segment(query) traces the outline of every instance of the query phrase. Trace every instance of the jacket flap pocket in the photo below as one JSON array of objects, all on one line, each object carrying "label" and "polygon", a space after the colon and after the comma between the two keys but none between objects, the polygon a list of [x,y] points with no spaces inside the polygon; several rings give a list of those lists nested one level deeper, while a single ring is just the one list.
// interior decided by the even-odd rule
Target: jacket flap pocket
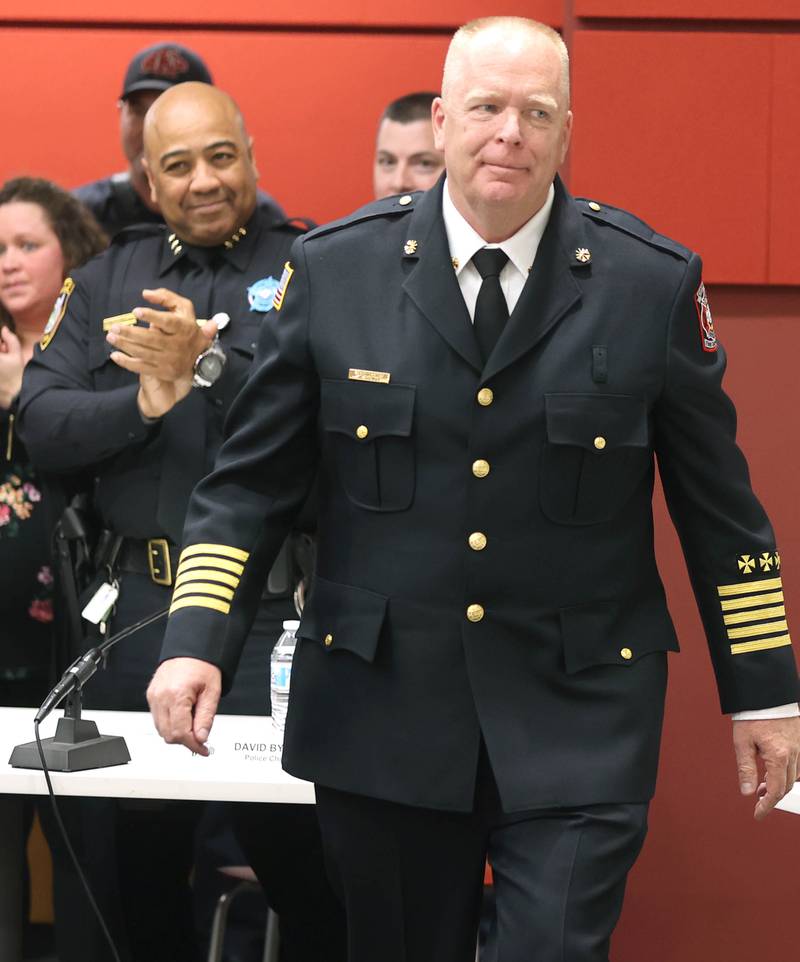
[{"label": "jacket flap pocket", "polygon": [[373,661],[385,615],[387,597],[365,589],[331,582],[315,575],[312,592],[303,611],[300,625],[296,633],[298,637],[318,642],[328,652],[340,650],[349,651],[368,661]]},{"label": "jacket flap pocket", "polygon": [[603,665],[631,665],[646,655],[659,651],[679,651],[679,645],[663,596],[655,595],[648,599],[628,599],[623,602],[600,601],[559,609],[566,672],[572,674],[592,666]]},{"label": "jacket flap pocket", "polygon": [[606,449],[625,447],[646,447],[648,443],[648,423],[645,402],[637,397],[621,395],[575,394],[545,394],[547,436],[550,444],[579,446],[599,453]]},{"label": "jacket flap pocket", "polygon": [[411,433],[416,389],[411,385],[400,385],[361,381],[324,379],[322,383],[321,396],[321,415],[323,427],[329,431],[345,434],[362,442],[368,442],[375,437],[390,436],[408,437]]}]

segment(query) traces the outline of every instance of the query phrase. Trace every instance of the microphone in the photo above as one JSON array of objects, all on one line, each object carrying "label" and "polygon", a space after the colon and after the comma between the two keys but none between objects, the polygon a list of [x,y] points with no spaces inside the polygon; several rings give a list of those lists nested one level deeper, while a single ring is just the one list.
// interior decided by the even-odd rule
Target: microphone
[{"label": "microphone", "polygon": [[169,609],[162,609],[124,629],[109,638],[99,646],[92,648],[73,662],[64,673],[61,678],[44,700],[35,717],[35,723],[41,723],[60,702],[77,688],[80,689],[83,685],[96,671],[105,653],[117,643],[142,628],[165,616]]},{"label": "microphone", "polygon": [[64,673],[61,678],[44,700],[35,717],[34,722],[41,723],[59,703],[77,687],[81,687],[96,671],[104,654],[96,647],[91,649],[75,661]]},{"label": "microphone", "polygon": [[[34,726],[37,741],[16,745],[9,760],[10,766],[21,768],[37,768],[54,771],[76,771],[127,763],[131,759],[123,737],[100,735],[95,722],[81,718],[81,694],[83,685],[96,671],[106,652],[118,642],[139,630],[164,617],[169,611],[165,608],[127,627],[98,646],[92,648],[73,662],[44,700],[35,717]],[[65,698],[68,699],[64,716],[58,721],[55,736],[45,739],[39,745],[38,726]]]}]

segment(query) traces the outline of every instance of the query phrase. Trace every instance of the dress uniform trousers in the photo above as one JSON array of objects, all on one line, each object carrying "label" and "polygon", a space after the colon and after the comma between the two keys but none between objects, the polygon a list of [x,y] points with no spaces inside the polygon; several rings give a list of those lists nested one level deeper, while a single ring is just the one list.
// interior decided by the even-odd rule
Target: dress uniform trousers
[{"label": "dress uniform trousers", "polygon": [[626,877],[641,848],[647,828],[647,804],[613,804],[568,808],[552,808],[504,814],[485,747],[481,747],[473,812],[459,813],[406,806],[317,786],[317,804],[333,884],[347,907],[350,951],[348,962],[371,962],[378,956],[386,962],[470,962],[474,960],[486,857],[491,860],[497,906],[481,962],[608,962],[610,937],[621,911]]}]

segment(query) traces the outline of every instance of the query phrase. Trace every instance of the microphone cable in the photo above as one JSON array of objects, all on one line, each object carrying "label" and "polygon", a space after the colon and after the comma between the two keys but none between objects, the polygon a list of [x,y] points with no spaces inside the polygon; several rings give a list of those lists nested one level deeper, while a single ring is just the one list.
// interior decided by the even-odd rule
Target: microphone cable
[{"label": "microphone cable", "polygon": [[[112,954],[114,962],[121,962],[120,956],[109,929],[72,845],[58,806],[40,736],[39,726],[44,717],[71,692],[66,690],[61,693],[59,698],[50,705],[44,715],[41,708],[34,721],[34,731],[37,750],[45,779],[54,816],[68,853],[93,911]],[[163,609],[144,618],[109,638],[99,646],[75,660],[65,674],[66,675],[92,652],[97,652],[95,668],[104,654],[119,641],[162,618],[167,614],[169,609]],[[75,681],[71,690],[76,689],[80,692],[82,685],[81,681]],[[43,703],[45,705],[50,696]]]}]

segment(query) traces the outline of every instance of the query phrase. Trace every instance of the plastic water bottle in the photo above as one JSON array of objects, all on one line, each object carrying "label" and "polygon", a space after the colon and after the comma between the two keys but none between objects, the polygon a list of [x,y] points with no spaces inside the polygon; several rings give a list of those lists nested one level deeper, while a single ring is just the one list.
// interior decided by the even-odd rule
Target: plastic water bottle
[{"label": "plastic water bottle", "polygon": [[299,626],[299,620],[288,620],[283,622],[283,631],[271,654],[270,691],[272,723],[275,729],[280,732],[284,730],[289,697],[292,663],[296,642],[295,632]]}]

